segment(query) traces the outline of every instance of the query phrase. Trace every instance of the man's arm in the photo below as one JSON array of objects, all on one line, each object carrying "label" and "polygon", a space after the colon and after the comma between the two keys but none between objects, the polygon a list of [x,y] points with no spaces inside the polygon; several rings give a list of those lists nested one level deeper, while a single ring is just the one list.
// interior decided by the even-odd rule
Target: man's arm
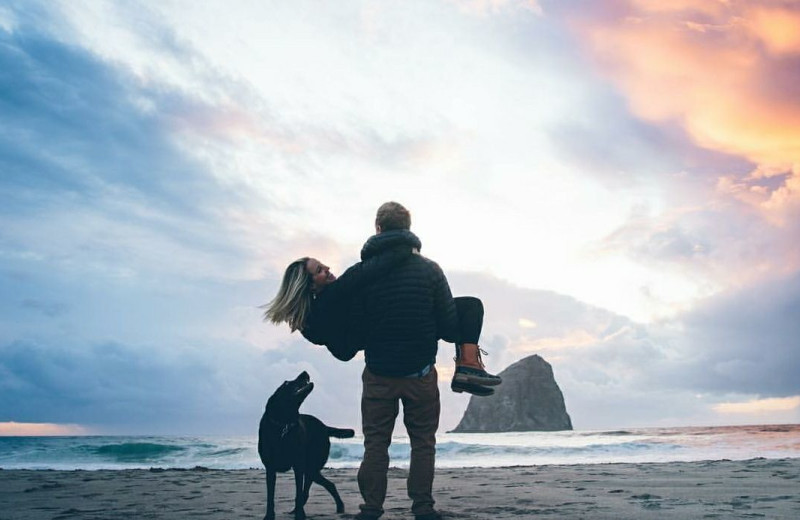
[{"label": "man's arm", "polygon": [[346,298],[355,294],[366,286],[386,275],[392,269],[410,257],[413,250],[408,246],[397,246],[377,255],[355,264],[349,268],[333,283],[324,290],[334,292],[336,297]]},{"label": "man's arm", "polygon": [[458,318],[456,308],[448,282],[442,270],[436,263],[431,261],[433,269],[433,283],[434,307],[437,329],[437,334],[439,338],[452,343],[456,343],[458,339]]}]

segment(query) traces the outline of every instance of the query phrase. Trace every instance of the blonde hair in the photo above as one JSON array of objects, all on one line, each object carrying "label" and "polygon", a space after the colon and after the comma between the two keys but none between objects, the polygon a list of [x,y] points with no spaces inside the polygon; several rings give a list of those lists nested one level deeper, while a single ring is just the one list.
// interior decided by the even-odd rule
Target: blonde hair
[{"label": "blonde hair", "polygon": [[272,301],[262,307],[267,308],[262,319],[277,324],[284,322],[288,323],[292,332],[303,329],[310,314],[312,295],[312,278],[305,268],[309,257],[304,257],[292,262],[286,269],[278,293]]}]

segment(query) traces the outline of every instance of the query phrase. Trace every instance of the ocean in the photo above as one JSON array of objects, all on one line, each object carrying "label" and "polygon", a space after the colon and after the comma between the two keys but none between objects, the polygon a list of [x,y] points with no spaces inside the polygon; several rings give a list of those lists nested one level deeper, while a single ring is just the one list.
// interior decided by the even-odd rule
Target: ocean
[{"label": "ocean", "polygon": [[[437,467],[495,467],[554,464],[587,464],[625,462],[652,462],[800,458],[800,425],[766,425],[760,426],[698,427],[629,429],[610,431],[527,432],[480,434],[440,433],[437,437]],[[103,469],[174,468],[246,469],[260,467],[256,437],[182,436],[76,436],[72,437],[0,437],[0,469],[98,470]],[[327,468],[357,468],[363,454],[362,439],[358,436],[353,439],[333,439]],[[396,436],[390,448],[391,466],[408,468],[410,448],[407,437]]]}]

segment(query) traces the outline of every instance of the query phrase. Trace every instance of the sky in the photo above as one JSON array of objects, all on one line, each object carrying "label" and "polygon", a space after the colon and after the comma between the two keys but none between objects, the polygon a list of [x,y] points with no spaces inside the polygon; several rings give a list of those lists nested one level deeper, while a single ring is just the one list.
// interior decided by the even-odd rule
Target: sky
[{"label": "sky", "polygon": [[[339,274],[356,261],[381,203],[394,199],[408,207],[424,253],[443,267],[455,295],[478,295],[487,309],[482,336],[486,365],[494,374],[527,355],[539,354],[551,364],[576,429],[800,422],[800,2],[779,0],[579,1],[520,0],[141,2],[0,0],[0,434],[203,434],[254,435],[266,400],[280,383],[306,369],[318,385],[302,409],[335,426],[359,428],[361,357],[344,364],[288,329],[261,322],[261,306],[273,298],[285,265],[302,255],[319,258]],[[441,342],[438,363],[442,401],[442,432],[457,425],[470,397],[450,392],[453,346]]]}]

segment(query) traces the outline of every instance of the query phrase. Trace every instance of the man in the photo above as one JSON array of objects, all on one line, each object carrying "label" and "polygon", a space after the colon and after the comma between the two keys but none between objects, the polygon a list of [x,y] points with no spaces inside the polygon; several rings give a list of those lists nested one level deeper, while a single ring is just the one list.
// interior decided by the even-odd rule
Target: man
[{"label": "man", "polygon": [[[411,451],[407,488],[416,520],[437,520],[442,517],[434,508],[432,493],[435,458],[435,434],[439,424],[440,404],[435,360],[439,338],[456,343],[458,325],[455,305],[445,275],[436,263],[415,253],[410,258],[364,290],[365,355],[366,365],[362,377],[363,385],[361,405],[365,452],[358,474],[358,484],[364,502],[356,520],[376,520],[382,515],[386,491],[389,460],[388,448],[401,401],[403,405],[404,423],[410,439]],[[410,231],[410,213],[400,203],[387,202],[378,209],[375,224],[376,234],[394,233],[407,235],[418,241]],[[381,242],[374,237],[367,241],[362,250],[362,261],[381,253]]]}]

